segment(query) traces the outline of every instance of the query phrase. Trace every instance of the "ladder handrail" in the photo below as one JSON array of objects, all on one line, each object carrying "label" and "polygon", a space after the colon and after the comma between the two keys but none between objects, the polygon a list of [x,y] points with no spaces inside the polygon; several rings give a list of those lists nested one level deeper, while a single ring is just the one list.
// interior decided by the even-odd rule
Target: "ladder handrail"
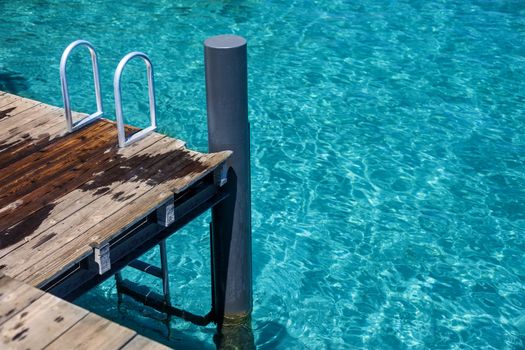
[{"label": "ladder handrail", "polygon": [[[124,147],[144,137],[150,133],[156,130],[156,109],[153,70],[153,66],[150,59],[145,53],[139,52],[131,52],[124,56],[119,63],[116,69],[114,77],[114,89],[115,107],[117,123],[119,147]],[[135,57],[140,57],[146,63],[148,82],[148,89],[150,113],[150,126],[126,138],[124,124],[124,120],[122,108],[121,91],[121,76],[126,64]]]},{"label": "ladder handrail", "polygon": [[[85,40],[76,40],[67,46],[62,55],[60,63],[60,79],[66,119],[68,131],[72,132],[102,117],[103,111],[98,64],[97,54],[92,44]],[[91,58],[96,99],[97,111],[80,120],[73,122],[70,101],[67,79],[66,68],[68,58],[72,50],[78,46],[86,46],[89,50]]]}]

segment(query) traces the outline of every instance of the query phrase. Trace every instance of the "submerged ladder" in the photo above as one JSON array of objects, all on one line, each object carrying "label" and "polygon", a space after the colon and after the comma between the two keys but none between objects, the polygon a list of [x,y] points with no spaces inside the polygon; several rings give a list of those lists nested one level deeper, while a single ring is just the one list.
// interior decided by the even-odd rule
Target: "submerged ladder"
[{"label": "submerged ladder", "polygon": [[[153,73],[153,66],[148,56],[141,52],[131,52],[124,56],[119,63],[116,69],[113,83],[114,87],[115,107],[118,135],[118,143],[121,148],[128,146],[155,131],[157,127],[156,118],[156,109]],[[101,118],[104,114],[102,103],[99,72],[96,50],[90,42],[83,40],[75,40],[65,49],[62,55],[60,65],[60,77],[67,128],[70,133],[75,131]],[[128,266],[160,279],[162,283],[162,295],[152,291],[147,287],[123,278],[121,270],[115,273],[115,277],[117,293],[117,300],[119,311],[123,301],[123,296],[127,295],[147,306],[166,314],[164,321],[170,337],[170,323],[173,315],[197,325],[205,326],[213,321],[213,310],[203,317],[172,306],[171,302],[167,256],[166,241],[162,240],[158,244],[160,252],[160,267],[145,262],[139,259],[131,261]],[[147,70],[150,123],[149,126],[128,136],[126,134],[122,105],[121,90],[121,77],[126,64],[135,57],[141,58],[145,63]],[[77,46],[84,46],[88,48],[91,56],[97,111],[77,121],[73,120],[66,72],[66,68],[69,55]],[[175,220],[174,204],[172,200],[157,210],[157,223],[165,228],[171,225]],[[110,269],[106,245],[95,251],[95,260],[99,266],[99,273],[101,274]],[[225,169],[222,169],[218,180],[221,187],[226,181]]]},{"label": "submerged ladder", "polygon": [[[171,301],[169,281],[169,274],[167,260],[166,240],[164,240],[159,243],[160,257],[160,268],[145,262],[139,259],[132,261],[128,266],[148,274],[157,278],[161,279],[163,295],[161,296],[153,292],[141,293],[136,283],[123,279],[121,271],[117,272],[115,276],[119,311],[123,300],[123,295],[127,295],[141,302],[146,298],[165,309],[169,309],[171,306]],[[165,312],[167,317],[164,319],[168,332],[168,338],[170,334],[171,313]]]}]

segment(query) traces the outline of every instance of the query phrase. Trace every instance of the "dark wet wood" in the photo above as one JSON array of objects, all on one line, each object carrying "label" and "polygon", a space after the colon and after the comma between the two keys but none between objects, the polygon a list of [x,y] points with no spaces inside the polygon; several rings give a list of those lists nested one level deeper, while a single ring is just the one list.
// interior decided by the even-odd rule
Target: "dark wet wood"
[{"label": "dark wet wood", "polygon": [[[50,172],[57,171],[56,167],[61,168],[63,160],[69,165],[77,155],[81,157],[86,152],[100,152],[103,147],[111,147],[116,136],[115,127],[109,122],[101,121],[88,128],[86,128],[60,138],[22,159],[12,162],[7,159],[4,161],[5,166],[0,171],[0,182],[3,186],[7,186],[11,181],[19,179],[22,176],[30,176],[43,170]],[[0,159],[9,158],[9,154],[1,152]]]},{"label": "dark wet wood", "polygon": [[7,116],[0,121],[0,272],[35,286],[42,285],[92,252],[92,245],[105,242],[118,236],[128,227],[149,214],[170,198],[197,182],[227,160],[231,152],[204,154],[185,149],[183,142],[154,133],[129,147],[121,149],[117,146],[116,128],[113,122],[103,119],[71,134],[66,133],[62,109],[50,106],[9,94],[0,94],[0,109]]},{"label": "dark wet wood", "polygon": [[130,344],[139,344],[145,349],[168,349],[162,345],[139,335],[133,331],[103,318],[77,306],[4,275],[0,274],[0,349],[105,349],[112,350],[120,349]]},{"label": "dark wet wood", "polygon": [[[116,129],[109,123],[100,122],[99,125],[68,135],[40,150],[20,160],[6,166],[0,170],[0,209],[18,199],[22,199],[26,204],[41,196],[36,190],[43,187],[55,190],[68,185],[74,180],[81,185],[84,181],[76,179],[76,172],[81,174],[82,170],[93,168],[92,162],[99,161],[103,163],[106,155],[106,149],[116,149],[114,142],[116,135]],[[3,216],[13,214],[9,211],[5,211],[0,214],[0,222]],[[29,194],[28,198],[24,201],[24,196]],[[92,142],[85,142],[89,137]],[[96,135],[91,134],[96,131]],[[67,179],[63,179],[65,175]]]},{"label": "dark wet wood", "polygon": [[[24,241],[11,244],[4,248],[0,248],[0,259],[8,254],[19,246],[36,238],[36,243],[32,244],[32,248],[36,248],[40,246],[40,242],[50,236],[56,235],[56,233],[48,230],[54,226],[68,224],[72,221],[77,225],[89,218],[89,213],[85,217],[78,212],[100,197],[104,196],[110,190],[120,185],[116,178],[110,186],[96,186],[96,189],[90,189],[93,185],[97,183],[97,178],[104,177],[105,173],[95,175],[95,179],[84,184],[81,189],[78,188],[61,197],[52,203],[45,206],[30,215],[23,221],[11,227],[2,234],[14,237],[24,236]],[[136,155],[148,154],[154,152],[156,147],[162,146],[164,137],[156,133],[143,142],[137,143],[118,151],[119,155],[127,158]],[[18,251],[19,256],[23,259],[24,253]],[[114,161],[114,166],[119,166]],[[53,215],[48,214],[53,210]],[[180,142],[180,148],[184,144]]]},{"label": "dark wet wood", "polygon": [[[111,213],[105,213],[100,209],[95,209],[93,215],[98,220],[91,220],[87,217],[84,222],[72,226],[67,230],[67,234],[63,234],[52,241],[44,243],[51,249],[56,249],[57,256],[67,256],[73,261],[78,260],[90,253],[92,249],[90,244],[100,244],[110,239],[138,220],[157,207],[156,203],[166,201],[174,193],[169,189],[177,185],[175,181],[171,184],[159,184],[137,183],[138,187],[131,182],[127,183],[124,191],[118,191],[128,194],[120,201],[112,205],[110,210],[124,211],[123,215],[116,216]],[[13,272],[16,277],[35,285],[38,285],[53,276],[53,271],[58,271],[58,266],[66,266],[66,261],[47,256],[20,273]],[[204,174],[204,170],[191,161],[184,161],[174,165],[174,169],[186,176],[199,173]],[[204,161],[196,157],[195,162]],[[148,187],[150,191],[145,191]]]},{"label": "dark wet wood", "polygon": [[[55,108],[39,109],[38,118],[32,119],[34,115],[31,110],[23,112],[18,116],[5,123],[6,125],[0,125],[0,151],[2,154],[2,159],[0,159],[0,169],[11,163],[18,161],[32,153],[36,152],[50,144],[55,139],[66,135],[64,118],[62,110]],[[21,123],[18,125],[12,125],[17,121]]]}]

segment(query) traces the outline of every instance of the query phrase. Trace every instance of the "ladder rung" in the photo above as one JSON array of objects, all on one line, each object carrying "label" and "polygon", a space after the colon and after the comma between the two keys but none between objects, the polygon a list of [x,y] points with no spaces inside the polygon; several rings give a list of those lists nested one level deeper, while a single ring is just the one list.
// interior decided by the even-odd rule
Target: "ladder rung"
[{"label": "ladder rung", "polygon": [[151,275],[159,278],[162,279],[163,273],[162,275],[162,270],[158,267],[142,261],[137,259],[137,260],[132,261],[129,265],[129,266],[141,271],[142,271]]},{"label": "ladder rung", "polygon": [[147,287],[124,279],[119,282],[118,287],[118,292],[129,296],[139,302],[158,311],[169,315],[178,317],[197,325],[205,326],[213,321],[213,315],[211,312],[204,316],[200,316],[173,306],[166,302],[161,295],[153,291]]}]

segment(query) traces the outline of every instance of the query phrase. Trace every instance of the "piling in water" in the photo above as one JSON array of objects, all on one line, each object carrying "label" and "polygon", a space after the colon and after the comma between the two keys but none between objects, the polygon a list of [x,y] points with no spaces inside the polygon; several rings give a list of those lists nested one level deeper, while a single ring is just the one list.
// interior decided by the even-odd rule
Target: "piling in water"
[{"label": "piling in water", "polygon": [[245,330],[247,326],[251,331],[252,291],[251,207],[250,174],[250,128],[248,120],[247,67],[247,44],[244,38],[232,35],[222,35],[209,38],[204,42],[209,152],[215,152],[225,150],[233,150],[233,155],[230,159],[226,187],[231,196],[213,208],[211,228],[213,293],[212,300],[215,318],[220,333],[223,326],[240,323]]}]

